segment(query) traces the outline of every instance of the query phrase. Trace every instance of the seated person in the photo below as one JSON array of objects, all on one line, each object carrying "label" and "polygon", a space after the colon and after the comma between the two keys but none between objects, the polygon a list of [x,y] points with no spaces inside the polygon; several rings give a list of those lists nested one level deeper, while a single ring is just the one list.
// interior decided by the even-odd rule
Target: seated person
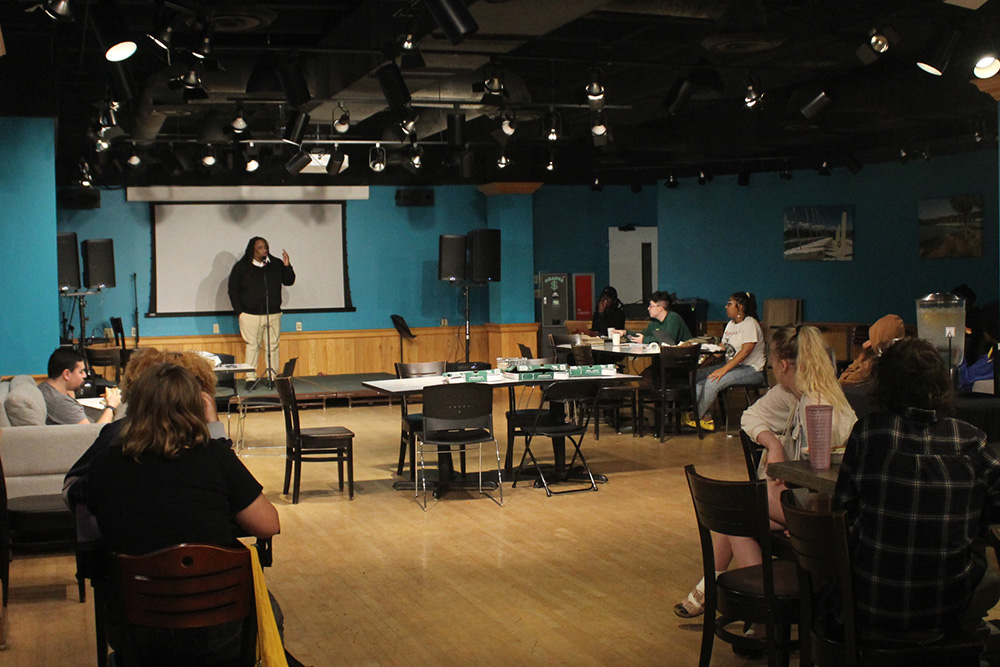
[{"label": "seated person", "polygon": [[670,339],[669,344],[675,344],[691,339],[692,335],[687,325],[679,314],[670,310],[670,306],[673,300],[672,296],[667,292],[657,291],[650,296],[648,310],[650,321],[646,328],[641,332],[624,331],[620,333],[628,335],[630,341],[636,343],[648,343],[657,341],[656,332],[663,332]]},{"label": "seated person", "polygon": [[[83,356],[76,349],[60,347],[53,352],[48,361],[47,379],[38,385],[46,404],[46,424],[54,425],[65,424],[87,424],[92,422],[87,416],[83,406],[75,399],[75,393],[85,382],[87,373]],[[95,423],[111,423],[121,400],[118,388],[112,387],[107,389],[104,397],[106,406]]]},{"label": "seated person", "polygon": [[894,341],[905,337],[905,327],[901,318],[893,314],[887,314],[875,322],[869,329],[869,339],[863,344],[861,352],[841,375],[838,380],[844,392],[859,418],[873,411],[871,396],[874,386],[874,369],[884,349]]},{"label": "seated person", "polygon": [[[141,555],[181,543],[208,544],[231,548],[239,546],[237,535],[250,535],[266,539],[280,532],[278,512],[262,493],[262,488],[225,441],[211,440],[207,423],[217,420],[214,398],[204,393],[194,374],[176,364],[159,363],[146,370],[128,387],[129,410],[117,441],[95,457],[90,467],[87,503],[111,552]],[[241,622],[229,624],[189,630],[160,630],[149,628],[133,628],[131,633],[141,655],[177,656],[179,665],[230,659],[240,649]],[[109,643],[122,642],[121,627],[112,616],[109,620]]]},{"label": "seated person", "polygon": [[948,417],[954,406],[954,394],[944,362],[929,341],[906,337],[887,348],[875,369],[875,398],[880,410],[859,420],[848,441],[835,492],[833,508],[846,510],[858,625],[868,631],[896,633],[912,631],[946,630],[961,624],[973,628],[1000,598],[1000,580],[986,562],[981,540],[989,524],[1000,522],[1000,458],[987,446],[985,433],[971,425]]},{"label": "seated person", "polygon": [[994,381],[994,353],[1000,336],[998,332],[1000,321],[1000,304],[996,301],[992,301],[977,311],[974,318],[971,312],[967,315],[967,324],[965,344],[965,358],[959,368],[959,377],[958,388],[960,392],[972,391],[975,383],[981,380]]},{"label": "seated person", "polygon": [[589,332],[593,335],[607,335],[609,328],[621,330],[626,326],[626,319],[623,305],[619,299],[615,288],[607,285],[600,294]]},{"label": "seated person", "polygon": [[[768,462],[794,461],[803,458],[803,450],[808,447],[805,417],[805,406],[820,403],[833,405],[831,449],[835,450],[843,446],[857,420],[837,383],[832,353],[817,328],[803,325],[797,330],[793,328],[781,328],[772,335],[770,361],[777,384],[745,411],[742,417],[742,429],[756,442],[764,447],[758,474],[763,479]],[[761,549],[754,539],[713,535],[716,574],[722,574],[733,562],[737,568],[761,564]],[[786,488],[783,480],[767,479],[768,503],[772,529],[785,526],[785,522],[779,494]],[[685,599],[674,607],[675,614],[683,618],[691,618],[704,613],[704,578]]]}]

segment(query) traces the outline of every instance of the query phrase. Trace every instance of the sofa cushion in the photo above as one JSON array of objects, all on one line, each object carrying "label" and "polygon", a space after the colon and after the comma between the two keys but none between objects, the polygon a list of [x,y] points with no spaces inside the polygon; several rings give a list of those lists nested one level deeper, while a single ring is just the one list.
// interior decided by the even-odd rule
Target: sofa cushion
[{"label": "sofa cushion", "polygon": [[6,399],[9,393],[10,383],[9,381],[0,382],[0,428],[4,427],[8,427],[11,425],[8,418],[7,419],[6,411],[3,407]]},{"label": "sofa cushion", "polygon": [[89,424],[84,425],[57,425],[18,427],[0,429],[0,459],[6,479],[8,497],[12,498],[29,495],[61,493],[65,474],[95,440],[105,424]]},{"label": "sofa cushion", "polygon": [[4,408],[11,426],[45,425],[46,409],[44,398],[31,376],[16,376],[11,380],[9,392],[4,402]]}]

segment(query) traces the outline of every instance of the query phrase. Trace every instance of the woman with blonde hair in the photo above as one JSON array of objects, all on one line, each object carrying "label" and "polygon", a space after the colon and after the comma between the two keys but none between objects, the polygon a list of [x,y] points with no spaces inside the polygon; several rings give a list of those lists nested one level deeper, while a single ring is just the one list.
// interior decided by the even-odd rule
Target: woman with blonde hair
[{"label": "woman with blonde hair", "polygon": [[[767,463],[802,459],[808,447],[805,419],[806,405],[824,404],[833,406],[831,438],[831,451],[842,451],[857,419],[837,380],[833,353],[816,327],[802,326],[797,328],[783,328],[773,333],[770,343],[770,362],[777,384],[745,411],[742,417],[742,429],[756,442],[765,448],[758,471],[758,477],[764,477]],[[760,546],[753,539],[713,535],[716,575],[723,573],[733,561],[740,568],[761,564]],[[685,619],[704,614],[704,580],[701,580],[684,601],[674,606],[675,614]],[[768,479],[768,500],[772,529],[784,527],[784,517],[779,498],[785,486],[782,480]]]}]

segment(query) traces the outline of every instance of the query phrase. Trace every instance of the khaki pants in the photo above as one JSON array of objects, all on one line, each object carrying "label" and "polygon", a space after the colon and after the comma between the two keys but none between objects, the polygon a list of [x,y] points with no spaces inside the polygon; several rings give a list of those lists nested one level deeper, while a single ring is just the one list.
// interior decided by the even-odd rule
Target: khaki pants
[{"label": "khaki pants", "polygon": [[[276,375],[280,373],[279,348],[281,313],[274,313],[269,316],[244,313],[239,314],[240,333],[246,345],[245,362],[256,369],[258,362],[259,349],[267,345],[268,328],[270,328],[270,346],[267,357],[267,367],[271,368]],[[247,373],[246,380],[253,381],[257,376],[256,370]]]}]

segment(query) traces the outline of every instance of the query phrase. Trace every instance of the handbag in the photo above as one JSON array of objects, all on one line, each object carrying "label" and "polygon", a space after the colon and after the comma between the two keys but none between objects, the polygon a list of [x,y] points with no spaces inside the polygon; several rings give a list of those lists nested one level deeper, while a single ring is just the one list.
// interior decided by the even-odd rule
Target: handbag
[{"label": "handbag", "polygon": [[282,642],[272,608],[257,549],[252,546],[251,553],[255,597],[256,605],[257,631],[257,667],[288,667]]}]

